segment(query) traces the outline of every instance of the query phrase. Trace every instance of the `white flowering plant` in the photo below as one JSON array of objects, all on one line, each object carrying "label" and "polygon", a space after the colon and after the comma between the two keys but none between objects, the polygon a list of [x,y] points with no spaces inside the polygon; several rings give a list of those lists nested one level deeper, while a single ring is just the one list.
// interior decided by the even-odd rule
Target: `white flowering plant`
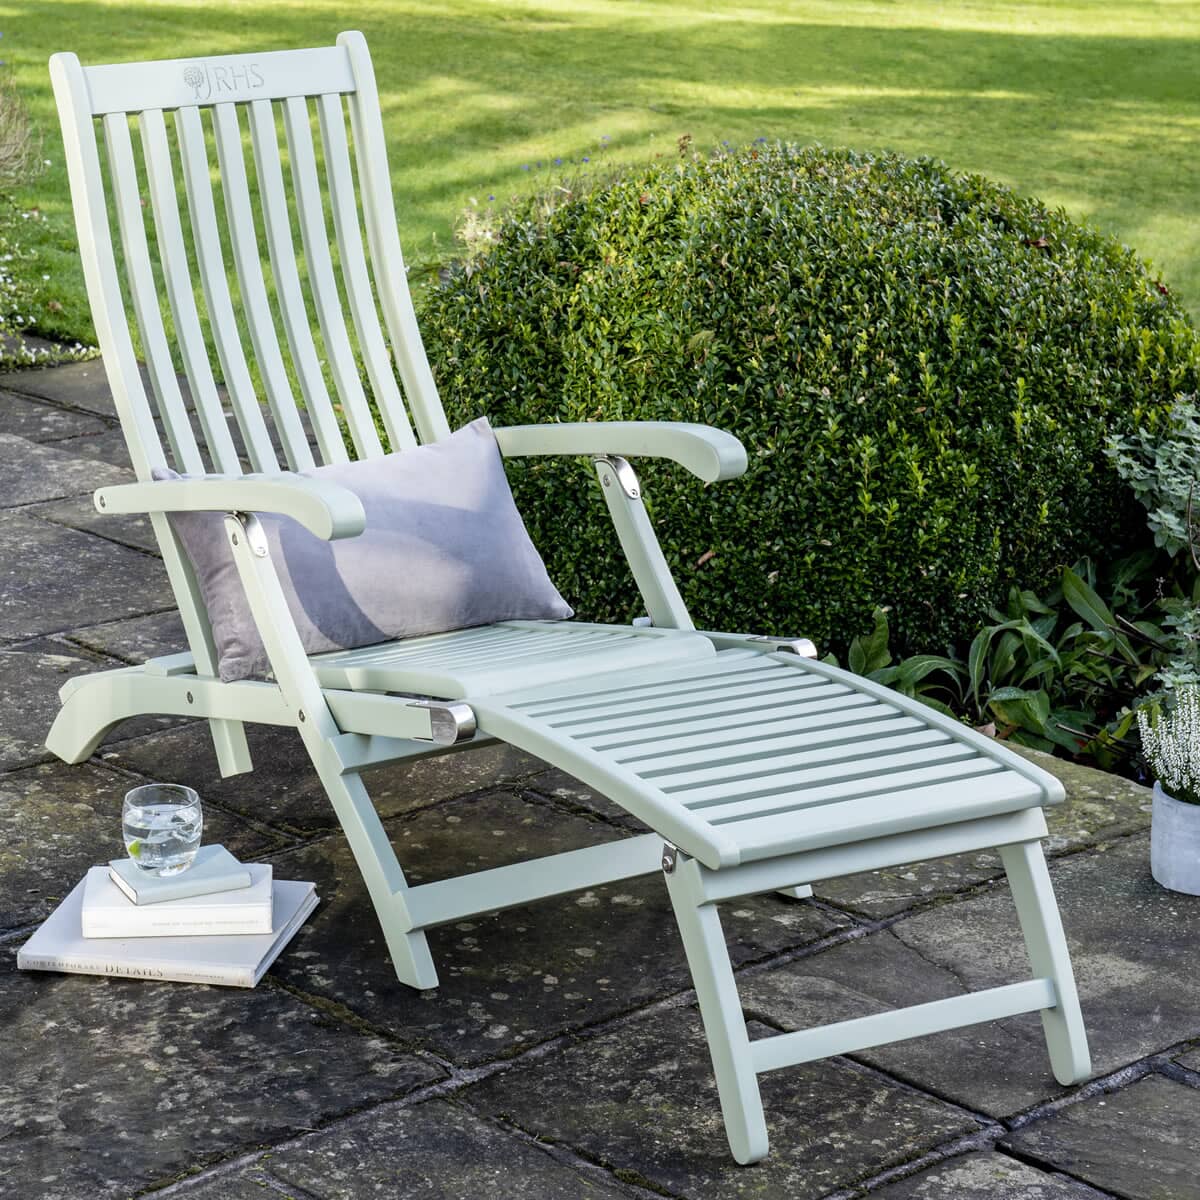
[{"label": "white flowering plant", "polygon": [[1174,704],[1169,708],[1160,703],[1138,709],[1137,716],[1143,751],[1148,765],[1164,791],[1177,800],[1200,805],[1200,686],[1185,686],[1176,690]]}]

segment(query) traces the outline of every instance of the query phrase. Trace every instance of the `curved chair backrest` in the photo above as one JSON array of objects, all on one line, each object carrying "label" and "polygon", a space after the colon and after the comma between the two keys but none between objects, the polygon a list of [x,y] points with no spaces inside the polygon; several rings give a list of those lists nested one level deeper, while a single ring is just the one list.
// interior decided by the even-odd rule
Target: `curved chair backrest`
[{"label": "curved chair backrest", "polygon": [[[139,479],[164,464],[188,473],[271,472],[345,460],[384,452],[368,398],[375,402],[391,450],[440,439],[449,432],[415,322],[397,231],[377,90],[363,35],[349,31],[330,47],[213,58],[83,67],[73,53],[53,56],[51,72],[63,126],[81,253],[105,365]],[[136,325],[150,389],[137,369],[132,331]]]},{"label": "curved chair backrest", "polygon": [[[138,479],[147,480],[156,466],[172,466],[185,474],[293,471],[370,455],[441,439],[449,431],[416,325],[398,238],[377,88],[363,35],[347,31],[330,47],[234,56],[84,67],[73,53],[53,55],[49,65],[63,132],[81,259],[105,368]],[[151,517],[198,673],[213,674],[216,660],[211,630],[191,566],[165,516]],[[134,328],[150,381],[147,389],[136,358]],[[373,418],[367,390],[382,421],[386,448]]]}]

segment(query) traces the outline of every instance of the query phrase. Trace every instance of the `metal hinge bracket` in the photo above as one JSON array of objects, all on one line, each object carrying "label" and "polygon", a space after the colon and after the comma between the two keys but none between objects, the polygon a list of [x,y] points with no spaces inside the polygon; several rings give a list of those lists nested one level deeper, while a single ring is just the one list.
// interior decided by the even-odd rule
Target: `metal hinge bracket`
[{"label": "metal hinge bracket", "polygon": [[790,652],[802,657],[817,658],[818,654],[816,646],[809,638],[782,638],[762,636],[756,636],[748,639],[749,643],[769,645],[775,652]]},{"label": "metal hinge bracket", "polygon": [[615,480],[627,497],[634,499],[640,499],[640,484],[635,472],[627,460],[619,456],[601,455],[592,459],[598,468],[607,468],[611,474],[602,469],[599,471],[602,487],[612,487],[611,480]]}]

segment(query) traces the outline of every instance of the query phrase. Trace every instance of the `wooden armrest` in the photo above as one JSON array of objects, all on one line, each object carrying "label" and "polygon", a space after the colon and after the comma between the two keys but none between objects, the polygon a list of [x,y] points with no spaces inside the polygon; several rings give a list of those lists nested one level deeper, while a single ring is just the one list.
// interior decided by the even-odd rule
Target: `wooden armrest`
[{"label": "wooden armrest", "polygon": [[279,475],[213,476],[134,483],[102,488],[94,493],[96,510],[107,514],[197,512],[265,512],[291,517],[319,538],[327,540],[356,536],[365,528],[365,514],[360,500],[352,491],[340,485],[287,472]]},{"label": "wooden armrest", "polygon": [[744,473],[747,465],[746,453],[740,441],[729,433],[704,425],[691,423],[645,421],[641,422],[591,422],[502,427],[494,430],[501,452],[508,457],[543,455],[578,455],[634,457],[645,456],[668,458],[678,463],[706,482],[734,478]]}]

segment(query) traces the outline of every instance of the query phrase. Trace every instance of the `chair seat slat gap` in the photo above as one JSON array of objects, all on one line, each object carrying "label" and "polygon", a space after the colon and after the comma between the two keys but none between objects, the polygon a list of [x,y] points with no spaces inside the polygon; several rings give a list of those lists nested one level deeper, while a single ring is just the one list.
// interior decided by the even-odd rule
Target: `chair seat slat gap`
[{"label": "chair seat slat gap", "polygon": [[846,838],[847,834],[861,838],[925,827],[940,820],[962,820],[1020,810],[1036,800],[1036,789],[1010,772],[1006,778],[1003,770],[981,770],[931,782],[925,786],[908,789],[903,808],[893,803],[891,794],[858,794],[839,802],[823,801],[746,819],[712,821],[712,825],[736,839],[746,860],[815,845],[828,845]]},{"label": "chair seat slat gap", "polygon": [[873,721],[827,725],[822,729],[745,730],[741,739],[691,739],[692,743],[658,755],[643,755],[632,759],[614,756],[644,779],[654,779],[661,775],[674,774],[684,768],[714,767],[740,763],[769,763],[777,756],[793,750],[816,752],[909,733],[922,728],[917,718],[892,713],[878,717]]},{"label": "chair seat slat gap", "polygon": [[250,374],[234,312],[213,195],[210,163],[200,113],[194,106],[176,110],[175,119],[189,213],[192,221],[194,246],[215,346],[229,398],[252,469],[256,472],[278,472],[279,465]]},{"label": "chair seat slat gap", "polygon": [[707,715],[709,704],[744,698],[779,703],[785,697],[797,702],[797,693],[819,694],[818,699],[850,690],[839,686],[814,688],[805,684],[798,685],[790,680],[782,680],[771,685],[730,688],[712,687],[683,696],[664,695],[658,698],[646,698],[622,707],[614,714],[610,706],[598,706],[591,710],[582,710],[569,714],[567,720],[558,720],[553,713],[542,717],[550,727],[560,730],[574,730],[578,727],[584,727],[576,736],[587,736],[587,732],[596,722],[606,720],[611,714],[626,717],[647,717],[663,712],[684,716],[690,713],[699,716]]},{"label": "chair seat slat gap", "polygon": [[739,798],[726,804],[716,804],[693,809],[714,826],[728,826],[747,821],[820,809],[832,810],[839,806],[882,797],[895,798],[897,810],[902,810],[908,793],[923,792],[953,784],[963,789],[976,786],[974,782],[1004,774],[1004,769],[994,762],[981,758],[958,760],[941,766],[936,773],[923,769],[889,777],[847,780],[798,792],[788,789],[747,799]]},{"label": "chair seat slat gap", "polygon": [[791,729],[813,729],[836,726],[845,722],[848,713],[858,724],[886,719],[894,715],[894,710],[858,697],[858,704],[847,704],[843,709],[809,718],[799,718],[786,706],[758,708],[743,716],[720,716],[656,726],[651,736],[643,725],[630,734],[605,735],[585,742],[590,748],[612,755],[623,763],[631,763],[675,747],[684,748],[691,745],[711,745],[714,734],[727,735],[730,742],[752,736],[757,729],[770,730],[781,725]]},{"label": "chair seat slat gap", "polygon": [[337,94],[324,94],[317,101],[326,167],[328,189],[344,284],[366,371],[392,451],[415,447],[417,443],[396,379],[394,366],[385,343],[365,257],[341,97]]},{"label": "chair seat slat gap", "polygon": [[322,371],[300,282],[287,202],[273,105],[268,101],[254,101],[249,104],[249,120],[269,258],[285,332],[304,401],[324,463],[342,463],[349,459],[337,422]]},{"label": "chair seat slat gap", "polygon": [[308,103],[305,97],[292,97],[283,102],[284,120],[302,248],[306,259],[315,312],[336,389],[358,458],[380,456],[383,451],[359,376],[342,310],[342,305],[334,275],[312,135]]},{"label": "chair seat slat gap", "polygon": [[557,717],[584,710],[599,712],[608,708],[628,710],[629,706],[665,697],[683,698],[710,693],[719,688],[724,695],[738,695],[782,683],[788,691],[810,689],[821,681],[803,677],[781,665],[776,671],[741,671],[724,675],[698,674],[691,678],[683,677],[667,682],[579,694],[579,703],[542,703],[526,710],[531,717]]},{"label": "chair seat slat gap", "polygon": [[159,291],[154,280],[127,114],[106,115],[102,120],[127,278],[157,407],[177,468],[184,473],[204,474],[205,466],[186,411],[162,318]]},{"label": "chair seat slat gap", "polygon": [[[716,682],[737,684],[756,679],[766,679],[787,672],[789,668],[771,663],[765,671],[757,664],[736,661],[727,663],[708,657],[689,664],[672,664],[673,668],[667,672],[655,671],[650,677],[637,682],[620,684],[605,675],[594,681],[613,685],[580,690],[558,700],[558,704],[572,704],[577,700],[586,703],[637,698],[654,689],[688,685],[711,686]],[[514,702],[512,706],[516,711],[523,711],[535,715],[540,712],[567,711],[561,707],[556,710],[554,699],[538,699],[524,702]]]},{"label": "chair seat slat gap", "polygon": [[243,301],[243,311],[276,433],[291,471],[311,470],[315,464],[285,366],[267,292],[251,205],[249,183],[244,160],[241,126],[236,105],[223,102],[212,107],[214,132],[228,227],[238,281]]},{"label": "chair seat slat gap", "polygon": [[970,748],[951,742],[864,758],[853,768],[850,761],[840,760],[819,767],[783,769],[774,774],[737,779],[722,778],[710,786],[696,783],[683,787],[662,784],[660,789],[690,809],[702,809],[708,804],[735,798],[752,798],[786,791],[802,792],[809,788],[836,781],[848,782],[888,777],[911,767],[932,770],[946,763],[970,759],[988,763]]},{"label": "chair seat slat gap", "polygon": [[[653,725],[656,731],[668,729],[687,731],[693,728],[697,721],[751,714],[761,712],[763,707],[758,697],[752,695],[733,701],[719,702],[706,705],[700,714],[672,714],[671,719]],[[647,721],[626,714],[603,721],[599,721],[593,726],[574,731],[571,736],[584,744],[589,744],[602,737],[632,732],[644,735],[647,729]],[[843,694],[834,696],[805,712],[805,716],[834,711],[862,704],[862,697],[848,691]]]},{"label": "chair seat slat gap", "polygon": [[957,746],[943,731],[927,729],[893,729],[853,743],[834,743],[824,747],[788,746],[764,750],[751,760],[736,755],[727,761],[687,764],[679,768],[636,772],[640,778],[650,780],[672,794],[679,794],[726,784],[739,787],[795,770],[820,772],[835,764],[839,772],[844,764],[865,770],[885,769],[893,757],[923,750],[928,747]]}]

